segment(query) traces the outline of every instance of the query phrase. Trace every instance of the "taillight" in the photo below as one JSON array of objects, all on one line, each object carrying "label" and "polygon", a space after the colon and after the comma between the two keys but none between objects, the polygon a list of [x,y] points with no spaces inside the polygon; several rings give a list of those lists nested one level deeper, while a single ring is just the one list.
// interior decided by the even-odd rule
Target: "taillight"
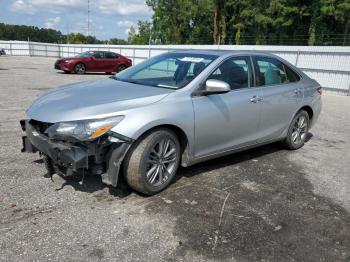
[{"label": "taillight", "polygon": [[316,88],[316,90],[321,96],[322,94],[322,88],[319,84]]}]

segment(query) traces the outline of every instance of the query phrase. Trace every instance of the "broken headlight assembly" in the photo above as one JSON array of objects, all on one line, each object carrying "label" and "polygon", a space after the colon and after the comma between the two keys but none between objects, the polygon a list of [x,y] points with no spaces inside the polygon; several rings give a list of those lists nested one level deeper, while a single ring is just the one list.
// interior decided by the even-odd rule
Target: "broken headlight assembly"
[{"label": "broken headlight assembly", "polygon": [[87,141],[92,140],[101,136],[110,130],[123,120],[124,116],[114,116],[106,118],[98,119],[94,119],[74,121],[60,122],[54,124],[49,127],[45,132],[51,138],[65,137],[67,138],[71,137],[76,139],[80,141]]}]

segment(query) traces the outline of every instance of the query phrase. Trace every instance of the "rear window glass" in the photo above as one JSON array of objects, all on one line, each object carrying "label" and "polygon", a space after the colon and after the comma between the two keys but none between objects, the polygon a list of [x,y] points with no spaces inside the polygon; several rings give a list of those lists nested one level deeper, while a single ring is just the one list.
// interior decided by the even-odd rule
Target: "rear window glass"
[{"label": "rear window glass", "polygon": [[117,58],[117,54],[108,52],[109,53],[104,54],[107,56],[105,57],[109,59],[113,59]]},{"label": "rear window glass", "polygon": [[288,66],[284,65],[285,70],[286,72],[287,78],[289,81],[290,82],[296,82],[300,80],[300,76],[290,68]]},{"label": "rear window glass", "polygon": [[277,59],[272,58],[268,57],[257,57],[256,60],[257,69],[257,74],[256,78],[257,86],[286,84],[299,81],[300,79],[299,75],[297,74],[291,69],[283,63]]}]

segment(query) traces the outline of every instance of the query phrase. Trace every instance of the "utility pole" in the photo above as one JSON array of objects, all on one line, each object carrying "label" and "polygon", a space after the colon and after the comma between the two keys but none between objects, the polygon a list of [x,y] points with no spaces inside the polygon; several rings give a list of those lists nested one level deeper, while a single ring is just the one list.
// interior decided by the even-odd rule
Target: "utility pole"
[{"label": "utility pole", "polygon": [[90,34],[90,0],[88,0],[88,11],[87,16],[88,14],[87,23],[87,36],[91,35]]},{"label": "utility pole", "polygon": [[69,28],[69,23],[67,23],[67,38],[66,36],[67,40],[66,38],[67,44],[69,44],[69,33],[70,35]]}]

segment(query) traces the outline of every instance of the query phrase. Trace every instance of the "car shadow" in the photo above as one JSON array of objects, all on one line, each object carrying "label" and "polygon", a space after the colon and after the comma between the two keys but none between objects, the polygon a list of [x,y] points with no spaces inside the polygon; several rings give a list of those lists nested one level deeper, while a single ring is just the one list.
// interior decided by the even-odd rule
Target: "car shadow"
[{"label": "car shadow", "polygon": [[[212,160],[186,168],[180,168],[178,174],[172,183],[176,183],[182,177],[190,177],[198,175],[202,173],[217,169],[230,165],[234,165],[239,163],[243,161],[247,161],[254,158],[267,154],[273,153],[281,149],[280,145],[274,144],[250,150],[240,154],[235,154],[233,158],[231,155]],[[118,197],[125,197],[131,194],[133,191],[126,183],[123,176],[121,174],[116,188],[103,183],[101,177],[97,176],[87,175],[83,178],[82,176],[76,176],[66,177],[59,174],[55,174],[60,176],[64,181],[60,188],[55,189],[59,191],[67,186],[71,186],[74,190],[84,192],[91,193],[108,188],[111,195]],[[43,163],[42,159],[38,159],[33,162],[39,163]],[[54,179],[54,178],[45,173],[44,177]],[[138,195],[144,196],[142,193]]]},{"label": "car shadow", "polygon": [[237,153],[233,153],[222,157],[217,158],[200,163],[187,168],[180,167],[178,174],[174,180],[174,184],[183,177],[189,178],[200,174],[204,172],[209,172],[214,170],[223,168],[227,166],[235,165],[255,159],[262,157],[262,156],[272,154],[278,151],[285,150],[281,144],[281,143],[278,142],[270,144],[243,151]]},{"label": "car shadow", "polygon": [[310,132],[309,131],[306,137],[305,142],[305,143],[309,142],[312,138],[313,136],[314,135]]},{"label": "car shadow", "polygon": [[[268,155],[275,153],[279,151],[285,150],[279,141],[274,143],[258,147],[237,153],[235,153],[225,156],[206,161],[186,168],[180,167],[172,183],[170,184],[175,184],[183,177],[189,178],[211,171],[224,168],[228,166],[232,166]],[[81,175],[71,176],[67,177],[59,174],[55,174],[60,176],[64,181],[59,189],[58,187],[55,191],[59,191],[67,186],[71,186],[74,190],[89,193],[93,193],[108,188],[110,195],[120,198],[126,197],[132,193],[135,193],[143,197],[147,197],[146,195],[133,191],[127,184],[122,174],[119,175],[118,187],[113,187],[102,182],[102,180],[100,176],[87,175],[83,177]],[[308,142],[313,137],[312,133],[309,133],[305,142]],[[36,163],[42,163],[44,162],[40,159],[33,161]],[[44,177],[54,179],[54,178],[45,173]]]},{"label": "car shadow", "polygon": [[[231,154],[221,157],[206,161],[199,164],[194,165],[188,168],[180,167],[178,174],[174,180],[173,184],[174,183],[183,177],[190,177],[195,176],[201,173],[210,171],[226,167],[226,166],[237,165],[243,162],[249,161],[253,159],[257,159],[265,155],[272,154],[279,151],[286,150],[283,146],[281,142],[275,142],[270,144]],[[309,132],[304,142],[307,143],[313,138],[313,134]]]},{"label": "car shadow", "polygon": [[[103,183],[101,177],[97,176],[91,176],[93,175],[83,177],[81,176],[76,176],[66,177],[58,174],[64,181],[60,187],[55,189],[57,191],[61,190],[67,186],[71,186],[74,190],[88,193],[93,193],[97,191],[103,190],[107,188],[110,195],[120,198],[126,197],[132,193],[132,188],[128,187],[126,183],[122,181],[118,184],[118,187],[113,187],[109,185]],[[54,179],[46,174],[45,177]]]}]

